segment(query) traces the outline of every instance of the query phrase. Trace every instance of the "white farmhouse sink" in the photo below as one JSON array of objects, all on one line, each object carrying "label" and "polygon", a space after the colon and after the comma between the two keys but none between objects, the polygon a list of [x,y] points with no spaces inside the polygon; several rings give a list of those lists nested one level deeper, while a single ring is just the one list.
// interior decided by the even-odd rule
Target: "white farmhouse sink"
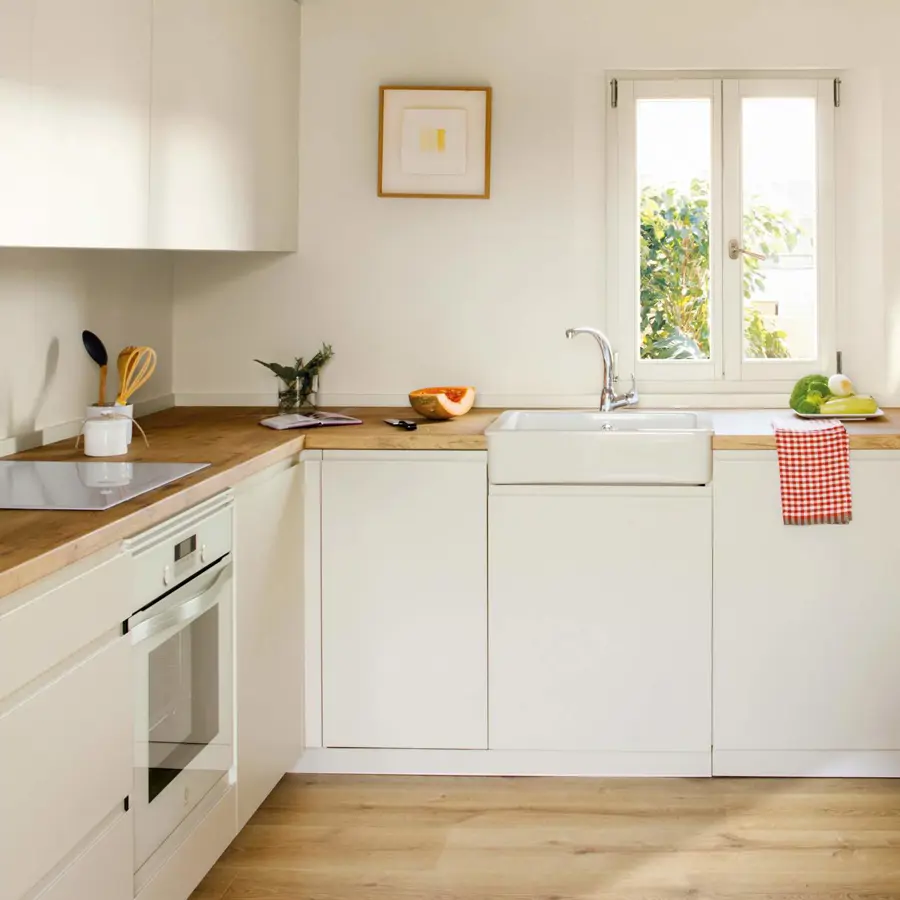
[{"label": "white farmhouse sink", "polygon": [[712,428],[706,415],[692,412],[648,412],[618,411],[610,413],[560,410],[556,411],[510,411],[502,414],[486,431],[490,480],[492,484],[696,485],[710,483],[712,476]]}]

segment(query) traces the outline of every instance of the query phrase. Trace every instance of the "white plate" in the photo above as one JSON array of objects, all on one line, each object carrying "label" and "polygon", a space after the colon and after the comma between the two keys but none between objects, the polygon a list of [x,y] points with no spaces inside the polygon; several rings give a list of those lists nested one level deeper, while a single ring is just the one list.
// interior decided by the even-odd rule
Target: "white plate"
[{"label": "white plate", "polygon": [[794,411],[795,415],[803,419],[813,420],[822,419],[820,420],[833,419],[844,421],[861,421],[870,420],[882,417],[886,414],[879,407],[876,411],[870,414],[854,414],[838,415],[816,414],[804,414]]}]

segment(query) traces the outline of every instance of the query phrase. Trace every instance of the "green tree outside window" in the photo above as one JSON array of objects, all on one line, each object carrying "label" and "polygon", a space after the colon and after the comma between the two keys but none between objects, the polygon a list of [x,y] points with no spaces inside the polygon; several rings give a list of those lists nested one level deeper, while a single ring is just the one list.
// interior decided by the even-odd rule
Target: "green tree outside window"
[{"label": "green tree outside window", "polygon": [[[640,211],[641,252],[640,267],[640,297],[641,359],[705,360],[710,357],[709,304],[710,277],[709,258],[709,185],[695,179],[687,192],[649,187],[642,192]],[[759,203],[744,216],[744,238],[769,258],[795,249],[802,231],[785,212],[777,212]],[[784,359],[790,356],[784,331],[770,328],[761,312],[751,306],[746,306],[744,320],[745,353],[749,358]],[[756,259],[744,257],[743,292],[746,300],[765,288],[765,273]]]}]

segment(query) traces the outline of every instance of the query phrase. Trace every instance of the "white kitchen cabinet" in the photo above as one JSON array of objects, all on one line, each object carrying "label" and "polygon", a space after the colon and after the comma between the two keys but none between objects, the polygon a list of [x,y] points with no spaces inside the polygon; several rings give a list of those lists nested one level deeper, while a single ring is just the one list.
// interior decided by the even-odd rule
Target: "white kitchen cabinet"
[{"label": "white kitchen cabinet", "polygon": [[334,452],[326,452],[322,467],[322,538],[323,732],[326,748],[486,749],[487,732],[486,454],[479,452]]},{"label": "white kitchen cabinet", "polygon": [[116,629],[133,611],[129,558],[120,553],[107,551],[84,560],[0,600],[0,698],[8,696],[46,673],[106,632]]},{"label": "white kitchen cabinet", "polygon": [[900,775],[900,708],[896,696],[900,677],[900,608],[897,573],[897,531],[892,513],[900,506],[900,452],[860,451],[852,454],[853,522],[846,526],[785,526],[782,522],[776,454],[768,452],[716,454],[714,479],[715,513],[714,771],[718,774],[759,775]]},{"label": "white kitchen cabinet", "polygon": [[236,488],[235,524],[237,757],[238,827],[242,828],[276,784],[301,756],[303,745],[303,466],[288,460],[248,480]]},{"label": "white kitchen cabinet", "polygon": [[295,250],[297,241],[300,14],[296,0],[0,0],[0,246],[238,250]]},{"label": "white kitchen cabinet", "polygon": [[4,897],[18,898],[76,848],[130,794],[133,774],[133,750],[131,652],[129,640],[122,636],[20,700],[15,696],[0,703],[0,794],[3,798],[3,815],[0,819],[0,870],[3,874]]},{"label": "white kitchen cabinet", "polygon": [[155,0],[153,14],[153,56],[150,243],[156,249],[293,251],[297,248],[300,7],[294,0]]},{"label": "white kitchen cabinet", "polygon": [[133,857],[133,827],[131,814],[121,810],[114,817],[111,823],[84,849],[77,853],[73,861],[38,894],[35,900],[132,900],[134,892]]},{"label": "white kitchen cabinet", "polygon": [[0,197],[0,246],[146,248],[149,198],[151,0],[0,0]]},{"label": "white kitchen cabinet", "polygon": [[151,0],[0,0],[0,197],[0,246],[146,248],[149,202]]},{"label": "white kitchen cabinet", "polygon": [[[17,900],[25,894],[55,900],[93,896],[107,900],[128,900],[132,894],[131,818],[124,815],[124,801],[131,791],[133,776],[133,689],[130,641],[122,635],[122,623],[131,611],[131,581],[127,558],[112,547],[0,599],[0,814],[0,900]],[[97,885],[102,877],[103,890],[90,894],[81,888]],[[126,858],[112,862],[121,847]]]},{"label": "white kitchen cabinet", "polygon": [[32,180],[30,193],[34,214],[34,243],[40,246],[135,248],[147,247],[150,126],[151,0],[34,0],[32,63]]},{"label": "white kitchen cabinet", "polygon": [[522,487],[492,487],[490,501],[490,744],[492,750],[584,751],[615,754],[639,751],[672,755],[668,771],[704,774],[710,754],[711,630],[711,496],[708,488]]},{"label": "white kitchen cabinet", "polygon": [[29,128],[31,105],[31,36],[34,0],[0,0],[0,247],[26,243],[33,232],[33,223],[25,174],[30,166]]}]

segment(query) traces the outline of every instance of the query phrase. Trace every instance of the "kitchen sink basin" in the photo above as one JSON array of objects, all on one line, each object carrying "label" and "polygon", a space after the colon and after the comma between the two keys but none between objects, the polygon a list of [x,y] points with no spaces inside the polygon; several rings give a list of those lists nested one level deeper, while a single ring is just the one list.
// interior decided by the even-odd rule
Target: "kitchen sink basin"
[{"label": "kitchen sink basin", "polygon": [[707,415],[693,412],[642,412],[625,410],[609,413],[564,410],[554,411],[525,410],[504,412],[486,431],[490,480],[492,484],[661,485],[696,485],[710,483],[712,476],[712,429]]}]

